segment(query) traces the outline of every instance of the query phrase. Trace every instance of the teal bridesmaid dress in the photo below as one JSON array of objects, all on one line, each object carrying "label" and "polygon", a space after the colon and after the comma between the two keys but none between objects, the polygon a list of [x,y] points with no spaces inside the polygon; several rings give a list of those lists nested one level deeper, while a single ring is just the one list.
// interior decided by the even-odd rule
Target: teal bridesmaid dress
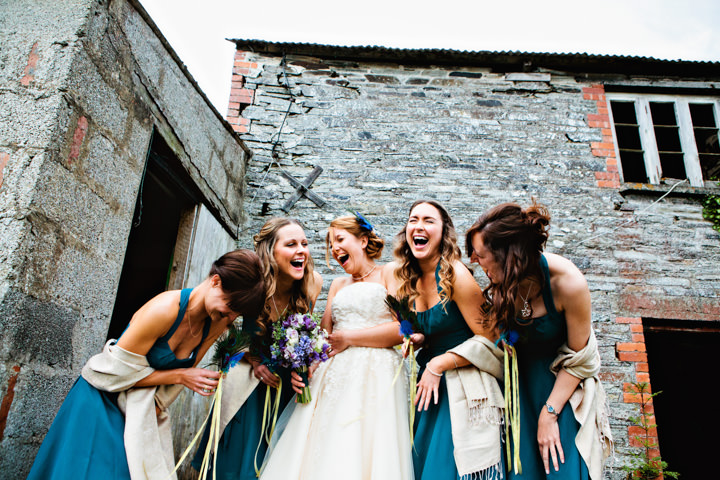
[{"label": "teal bridesmaid dress", "polygon": [[[413,457],[415,480],[457,480],[461,478],[458,473],[453,453],[454,448],[452,437],[449,403],[445,375],[440,380],[438,405],[431,402],[427,411],[416,412]],[[472,337],[473,333],[466,323],[458,307],[453,300],[443,306],[441,302],[424,312],[418,312],[418,321],[425,335],[425,343],[416,358],[420,367],[419,378],[428,362],[434,357],[444,353]],[[438,291],[440,293],[439,264],[435,273]],[[495,472],[493,478],[499,477],[499,472]]]},{"label": "teal bridesmaid dress", "polygon": [[[256,458],[258,468],[262,465],[268,446],[264,438],[261,439],[263,413],[267,388],[265,384],[260,383],[227,425],[220,439],[215,461],[217,470],[215,474],[218,480],[253,480],[257,478],[255,470]],[[262,362],[272,371],[280,376],[282,387],[280,402],[281,411],[289,402],[294,394],[290,382],[291,370],[274,365],[269,357],[270,331],[261,342],[259,350],[264,353]],[[209,428],[206,428],[199,446],[191,464],[196,470],[200,470],[209,435]],[[253,333],[257,327],[255,318],[243,322],[243,332]],[[277,393],[276,389],[270,388],[271,402],[275,402]],[[213,478],[211,473],[208,478]]]},{"label": "teal bridesmaid dress", "polygon": [[550,461],[550,474],[546,475],[537,441],[537,424],[539,416],[553,388],[556,377],[550,370],[550,366],[556,357],[558,348],[567,341],[567,327],[564,315],[556,310],[551,292],[549,268],[545,257],[541,255],[541,267],[544,275],[543,300],[548,314],[534,319],[530,322],[518,319],[519,325],[514,325],[520,337],[515,346],[517,351],[519,378],[520,416],[520,456],[523,474],[517,476],[513,471],[509,472],[509,479],[527,479],[588,480],[588,470],[575,445],[575,437],[579,429],[579,424],[576,420],[569,403],[562,409],[558,419],[561,442],[565,458],[564,464],[560,464],[557,473]]},{"label": "teal bridesmaid dress", "polygon": [[[117,405],[118,394],[98,390],[80,376],[68,394],[41,446],[27,480],[76,480],[81,479],[94,480],[103,478],[114,479],[130,479],[124,443],[125,418]],[[199,349],[209,332],[210,322],[206,319],[201,341],[188,358],[177,359],[167,343],[182,321],[186,311],[191,289],[183,289],[181,295],[178,316],[167,334],[157,340],[146,356],[151,368],[162,370],[193,367]]]}]

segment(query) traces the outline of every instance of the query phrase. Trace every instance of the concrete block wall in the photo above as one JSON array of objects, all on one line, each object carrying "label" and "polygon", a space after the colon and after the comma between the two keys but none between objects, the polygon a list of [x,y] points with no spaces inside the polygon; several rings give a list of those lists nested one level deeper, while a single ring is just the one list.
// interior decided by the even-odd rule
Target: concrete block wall
[{"label": "concrete block wall", "polygon": [[[164,138],[200,192],[205,206],[230,238],[242,217],[245,165],[250,152],[204,96],[140,5],[134,1],[74,0],[59,2],[17,1],[0,3],[0,237],[0,479],[24,478],[39,446],[62,401],[86,360],[102,348],[112,312],[137,195],[153,131]],[[207,272],[209,264],[197,267]]]},{"label": "concrete block wall", "polygon": [[[602,77],[560,71],[506,72],[486,66],[435,65],[421,58],[400,62],[353,58],[341,51],[321,56],[287,45],[284,56],[244,47],[238,42],[227,119],[254,153],[248,172],[248,217],[240,238],[249,247],[252,235],[269,216],[286,214],[281,209],[296,189],[280,174],[281,170],[302,181],[317,165],[324,171],[309,189],[328,202],[322,209],[303,197],[287,213],[304,221],[316,265],[326,281],[317,310],[322,311],[331,279],[344,272],[325,266],[324,238],[329,221],[349,208],[359,210],[375,225],[387,242],[382,261],[390,261],[393,236],[400,230],[413,200],[432,197],[448,207],[460,236],[484,210],[506,200],[527,204],[534,198],[549,207],[553,218],[548,250],[571,258],[587,276],[592,295],[594,327],[598,336],[603,363],[601,376],[607,391],[618,466],[624,464],[633,448],[629,416],[639,414],[636,401],[627,395],[629,383],[648,377],[640,317],[710,320],[720,318],[720,238],[702,218],[700,203],[692,196],[670,196],[651,206],[660,196],[621,190]],[[618,468],[607,473],[610,478],[625,477]],[[480,270],[475,277],[484,286],[485,278]]]}]

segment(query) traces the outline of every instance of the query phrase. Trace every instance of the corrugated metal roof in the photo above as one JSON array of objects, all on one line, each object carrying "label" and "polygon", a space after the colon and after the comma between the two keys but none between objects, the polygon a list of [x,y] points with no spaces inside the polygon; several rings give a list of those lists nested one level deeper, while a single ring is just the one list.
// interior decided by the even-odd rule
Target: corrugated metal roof
[{"label": "corrugated metal roof", "polygon": [[503,71],[533,71],[539,68],[554,69],[579,73],[611,73],[653,75],[669,75],[685,77],[720,77],[720,62],[657,59],[652,57],[634,56],[603,55],[583,53],[552,53],[509,51],[475,51],[444,49],[407,49],[378,46],[342,46],[308,43],[274,42],[252,39],[227,39],[235,44],[238,49],[278,55],[286,54],[303,55],[334,59],[387,61],[416,64],[439,64],[463,66],[488,66]]}]

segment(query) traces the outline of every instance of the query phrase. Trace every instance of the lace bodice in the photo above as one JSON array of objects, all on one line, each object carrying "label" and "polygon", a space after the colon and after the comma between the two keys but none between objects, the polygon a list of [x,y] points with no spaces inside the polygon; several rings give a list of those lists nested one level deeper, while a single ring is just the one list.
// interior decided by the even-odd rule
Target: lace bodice
[{"label": "lace bodice", "polygon": [[390,311],[385,302],[387,291],[383,285],[371,282],[357,282],[342,288],[335,296],[332,302],[332,310],[333,328],[337,330],[346,330],[366,328],[388,322],[393,320]]}]

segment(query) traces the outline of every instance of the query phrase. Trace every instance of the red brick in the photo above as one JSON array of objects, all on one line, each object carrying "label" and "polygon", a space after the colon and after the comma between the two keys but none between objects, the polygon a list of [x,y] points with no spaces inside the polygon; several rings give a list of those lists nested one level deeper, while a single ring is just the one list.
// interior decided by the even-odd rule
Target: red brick
[{"label": "red brick", "polygon": [[614,155],[615,153],[614,149],[605,149],[595,148],[591,150],[591,151],[594,156],[602,157],[606,157]]},{"label": "red brick", "polygon": [[619,180],[619,176],[617,173],[609,172],[604,172],[600,171],[602,172],[594,172],[595,174],[595,178],[598,180]]},{"label": "red brick", "polygon": [[236,50],[235,55],[235,60],[238,61],[242,61],[246,60],[250,52],[240,50]]},{"label": "red brick", "polygon": [[74,132],[69,155],[67,161],[70,165],[79,158],[81,148],[88,129],[88,119],[84,116],[82,116],[78,119],[76,128]]},{"label": "red brick", "polygon": [[618,358],[620,361],[637,362],[647,362],[647,354],[639,352],[618,352]]},{"label": "red brick", "polygon": [[4,152],[0,152],[0,187],[2,187],[3,181],[3,172],[4,168],[7,164],[9,162],[10,156],[9,154]]},{"label": "red brick", "polygon": [[618,351],[629,352],[645,352],[646,350],[645,343],[618,343],[617,346]]},{"label": "red brick", "polygon": [[639,394],[625,393],[623,393],[623,402],[626,403],[641,403],[641,398]]},{"label": "red brick", "polygon": [[592,94],[603,94],[605,93],[604,88],[605,87],[594,85],[590,87],[583,87],[582,90],[583,93]]},{"label": "red brick", "polygon": [[588,122],[588,126],[592,128],[610,128],[610,124],[609,121],[589,120]]},{"label": "red brick", "polygon": [[246,133],[248,132],[248,128],[246,126],[238,125],[232,125],[232,127],[235,132],[242,133]]},{"label": "red brick", "polygon": [[597,182],[597,186],[601,188],[618,188],[621,186],[620,185],[619,181],[602,180],[598,180]]},{"label": "red brick", "polygon": [[647,372],[649,371],[649,367],[648,363],[644,362],[639,362],[635,364],[636,373],[637,372]]},{"label": "red brick", "polygon": [[640,324],[642,324],[642,319],[639,317],[616,317],[616,323]]},{"label": "red brick", "polygon": [[614,150],[614,143],[610,142],[611,143],[599,142],[591,142],[591,148],[596,149],[603,149]]},{"label": "red brick", "polygon": [[[609,173],[610,172],[618,174],[619,172],[618,168],[616,164],[609,164],[611,165],[607,165],[606,169]],[[619,174],[618,177],[619,179]]]},{"label": "red brick", "polygon": [[645,338],[643,333],[635,333],[631,335],[631,337],[633,342],[645,342]]},{"label": "red brick", "polygon": [[254,62],[248,62],[239,60],[235,60],[234,65],[236,67],[252,69],[258,68],[258,64]]},{"label": "red brick", "polygon": [[39,58],[37,51],[38,46],[38,42],[35,42],[32,47],[28,57],[28,61],[25,68],[23,72],[23,76],[20,81],[21,85],[28,86],[34,79],[35,69],[37,65]]},{"label": "red brick", "polygon": [[649,373],[637,373],[636,376],[636,380],[640,382],[650,382],[650,378]]}]

